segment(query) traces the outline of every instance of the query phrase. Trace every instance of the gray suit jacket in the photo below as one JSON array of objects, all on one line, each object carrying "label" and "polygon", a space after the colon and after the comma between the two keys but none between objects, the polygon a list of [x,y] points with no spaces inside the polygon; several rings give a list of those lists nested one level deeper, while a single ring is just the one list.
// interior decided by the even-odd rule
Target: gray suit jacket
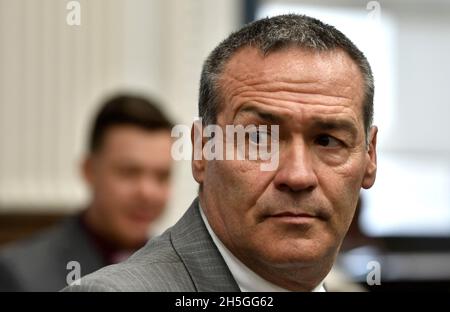
[{"label": "gray suit jacket", "polygon": [[127,260],[122,263],[109,266],[82,278],[79,285],[71,285],[62,291],[239,291],[239,288],[231,274],[208,232],[199,212],[198,199],[196,199],[184,215],[175,225],[160,236],[153,239]]},{"label": "gray suit jacket", "polygon": [[0,291],[57,291],[66,286],[67,286],[66,277],[70,271],[66,268],[69,261],[79,261],[81,268],[81,275],[88,274],[106,265],[105,262],[86,232],[81,225],[77,215],[67,219],[56,226],[29,239],[12,244],[3,248],[0,252]]}]

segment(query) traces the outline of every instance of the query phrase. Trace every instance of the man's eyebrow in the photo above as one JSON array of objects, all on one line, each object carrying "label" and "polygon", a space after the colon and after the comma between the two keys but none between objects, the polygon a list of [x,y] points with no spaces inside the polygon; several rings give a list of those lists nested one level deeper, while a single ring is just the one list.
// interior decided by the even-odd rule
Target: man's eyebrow
[{"label": "man's eyebrow", "polygon": [[280,117],[275,115],[270,112],[261,109],[254,106],[249,106],[244,107],[237,112],[236,115],[237,117],[239,114],[246,113],[255,115],[258,117],[263,120],[271,123],[278,124],[282,121]]},{"label": "man's eyebrow", "polygon": [[[353,136],[356,136],[358,132],[358,129],[354,122],[348,119],[344,119],[342,118],[336,119],[316,117],[312,119],[311,123],[312,127],[325,131],[330,130],[341,130],[345,131],[349,133]],[[255,115],[261,119],[274,124],[281,124],[283,119],[283,118],[263,109],[261,109],[252,105],[249,105],[242,108],[237,112],[235,116],[237,116],[240,114],[251,114]]]}]

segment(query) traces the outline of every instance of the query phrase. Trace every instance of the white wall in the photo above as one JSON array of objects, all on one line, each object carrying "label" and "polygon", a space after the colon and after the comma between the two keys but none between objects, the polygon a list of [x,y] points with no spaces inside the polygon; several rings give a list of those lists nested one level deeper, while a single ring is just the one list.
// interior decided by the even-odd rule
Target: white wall
[{"label": "white wall", "polygon": [[450,98],[449,94],[450,68],[450,1],[444,10],[438,6],[435,10],[399,10],[397,15],[398,23],[398,92],[397,125],[392,134],[389,148],[395,150],[415,150],[420,151],[424,150],[436,152],[446,152],[450,157]]},{"label": "white wall", "polygon": [[99,94],[106,89],[111,89],[123,83],[124,66],[123,62],[122,3],[116,0],[108,1],[109,6],[104,6],[106,1],[80,1],[82,10],[81,26],[70,27],[66,23],[66,1],[50,0],[35,1],[23,0],[14,1],[2,0],[0,4],[0,43],[1,47],[0,66],[0,119],[0,158],[0,202],[2,209],[25,209],[34,205],[49,209],[63,205],[75,206],[83,197],[77,174],[77,164],[83,147],[84,131],[87,119]]}]

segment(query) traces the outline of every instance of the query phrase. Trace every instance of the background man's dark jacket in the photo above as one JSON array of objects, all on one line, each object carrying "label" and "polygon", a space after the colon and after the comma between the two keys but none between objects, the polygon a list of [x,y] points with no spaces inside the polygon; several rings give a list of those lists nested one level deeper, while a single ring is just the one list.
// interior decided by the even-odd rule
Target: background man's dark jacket
[{"label": "background man's dark jacket", "polygon": [[83,227],[79,216],[75,216],[67,219],[56,226],[29,239],[15,243],[5,247],[0,250],[0,291],[57,291],[67,286],[67,275],[72,271],[67,269],[67,264],[71,261],[79,261],[81,268],[81,276],[88,274],[106,265],[104,259]]}]

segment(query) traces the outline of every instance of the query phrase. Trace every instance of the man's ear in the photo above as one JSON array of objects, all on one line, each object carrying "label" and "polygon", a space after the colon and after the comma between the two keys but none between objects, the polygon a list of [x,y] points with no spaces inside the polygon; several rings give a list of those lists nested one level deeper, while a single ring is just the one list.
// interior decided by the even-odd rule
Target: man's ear
[{"label": "man's ear", "polygon": [[369,144],[368,148],[366,152],[366,156],[368,161],[367,164],[366,169],[362,183],[362,188],[368,189],[373,186],[376,177],[377,165],[377,155],[376,151],[377,137],[378,129],[376,126],[372,126],[368,134],[369,138]]},{"label": "man's ear", "polygon": [[92,187],[94,180],[94,163],[93,156],[89,154],[82,160],[80,167],[81,174],[83,178],[83,179],[88,186]]},{"label": "man's ear", "polygon": [[202,123],[201,119],[194,121],[191,129],[191,133],[192,153],[192,160],[191,164],[193,177],[199,184],[202,184],[204,179],[204,173],[205,169],[206,161],[203,156],[203,135]]}]

